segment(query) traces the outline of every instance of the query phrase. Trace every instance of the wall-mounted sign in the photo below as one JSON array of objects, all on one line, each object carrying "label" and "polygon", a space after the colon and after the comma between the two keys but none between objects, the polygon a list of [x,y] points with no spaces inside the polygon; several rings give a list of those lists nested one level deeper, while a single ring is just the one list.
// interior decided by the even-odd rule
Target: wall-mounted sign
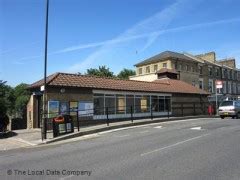
[{"label": "wall-mounted sign", "polygon": [[223,85],[222,81],[218,80],[217,80],[215,84],[216,84],[216,88],[219,89],[223,87]]}]

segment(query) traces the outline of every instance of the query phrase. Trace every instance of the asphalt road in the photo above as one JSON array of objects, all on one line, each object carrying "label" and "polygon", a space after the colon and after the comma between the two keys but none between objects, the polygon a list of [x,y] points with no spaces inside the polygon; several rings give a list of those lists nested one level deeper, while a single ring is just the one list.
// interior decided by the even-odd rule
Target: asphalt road
[{"label": "asphalt road", "polygon": [[67,141],[61,144],[48,145],[32,148],[24,148],[10,151],[0,152],[0,179],[86,179],[90,180],[94,179],[101,180],[129,180],[133,179],[140,180],[191,180],[218,179],[223,180],[240,179],[240,119],[213,119],[202,119],[154,124],[142,126],[135,128],[125,130],[110,132],[79,138],[73,142]]}]

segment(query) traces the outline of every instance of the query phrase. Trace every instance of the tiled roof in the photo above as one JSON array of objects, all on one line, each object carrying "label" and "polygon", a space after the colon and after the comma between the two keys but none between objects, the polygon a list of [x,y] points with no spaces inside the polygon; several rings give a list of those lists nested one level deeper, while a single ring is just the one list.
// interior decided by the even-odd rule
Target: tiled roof
[{"label": "tiled roof", "polygon": [[[184,82],[179,80],[165,79],[159,80],[152,82],[148,82],[129,80],[124,80],[109,78],[82,75],[62,73],[58,73],[53,75],[49,76],[48,81],[48,86],[72,87],[91,88],[96,89],[111,90],[128,91],[149,92],[172,93],[179,93],[202,94],[208,94],[208,93],[193,86]],[[34,88],[38,88],[43,84],[43,80],[35,82],[29,87],[30,89]]]},{"label": "tiled roof", "polygon": [[169,51],[165,51],[161,53],[145,60],[139,63],[135,64],[135,66],[139,66],[148,64],[158,62],[159,60],[163,60],[169,58],[182,59],[186,60],[195,61],[195,59],[189,57],[183,54],[175,52]]}]

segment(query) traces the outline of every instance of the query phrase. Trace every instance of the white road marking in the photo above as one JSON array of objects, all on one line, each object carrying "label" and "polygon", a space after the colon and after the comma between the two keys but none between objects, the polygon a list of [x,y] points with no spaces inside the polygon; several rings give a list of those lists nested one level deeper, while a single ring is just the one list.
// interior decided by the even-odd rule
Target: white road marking
[{"label": "white road marking", "polygon": [[210,134],[206,134],[192,138],[182,141],[179,142],[171,145],[167,146],[157,149],[144,153],[141,154],[141,156],[143,156],[154,153],[155,152],[156,152],[166,149],[177,146],[178,145],[188,142],[193,140],[198,139],[205,136],[209,135]]},{"label": "white road marking", "polygon": [[163,127],[161,126],[155,126],[157,127],[153,127],[156,128],[161,129]]},{"label": "white road marking", "polygon": [[145,125],[140,125],[128,127],[116,129],[106,131],[97,133],[101,135],[102,134],[104,134],[114,132],[123,130],[136,128],[140,127],[144,127],[149,126],[152,124],[149,124]]},{"label": "white road marking", "polygon": [[76,141],[90,139],[95,138],[101,136],[99,135],[95,133],[96,134],[91,134],[78,137],[64,140],[51,143],[51,144],[46,144],[47,146],[53,144],[52,145],[56,144],[60,144],[68,142],[75,142]]},{"label": "white road marking", "polygon": [[194,127],[192,128],[189,129],[196,130],[201,130],[201,127]]}]

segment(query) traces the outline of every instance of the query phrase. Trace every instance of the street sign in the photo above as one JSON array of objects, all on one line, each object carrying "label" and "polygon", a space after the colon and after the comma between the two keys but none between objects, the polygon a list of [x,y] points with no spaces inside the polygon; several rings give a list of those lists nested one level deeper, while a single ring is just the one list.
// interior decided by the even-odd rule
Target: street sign
[{"label": "street sign", "polygon": [[217,80],[215,84],[216,84],[216,88],[219,89],[223,87],[223,85],[222,81],[218,80]]}]

